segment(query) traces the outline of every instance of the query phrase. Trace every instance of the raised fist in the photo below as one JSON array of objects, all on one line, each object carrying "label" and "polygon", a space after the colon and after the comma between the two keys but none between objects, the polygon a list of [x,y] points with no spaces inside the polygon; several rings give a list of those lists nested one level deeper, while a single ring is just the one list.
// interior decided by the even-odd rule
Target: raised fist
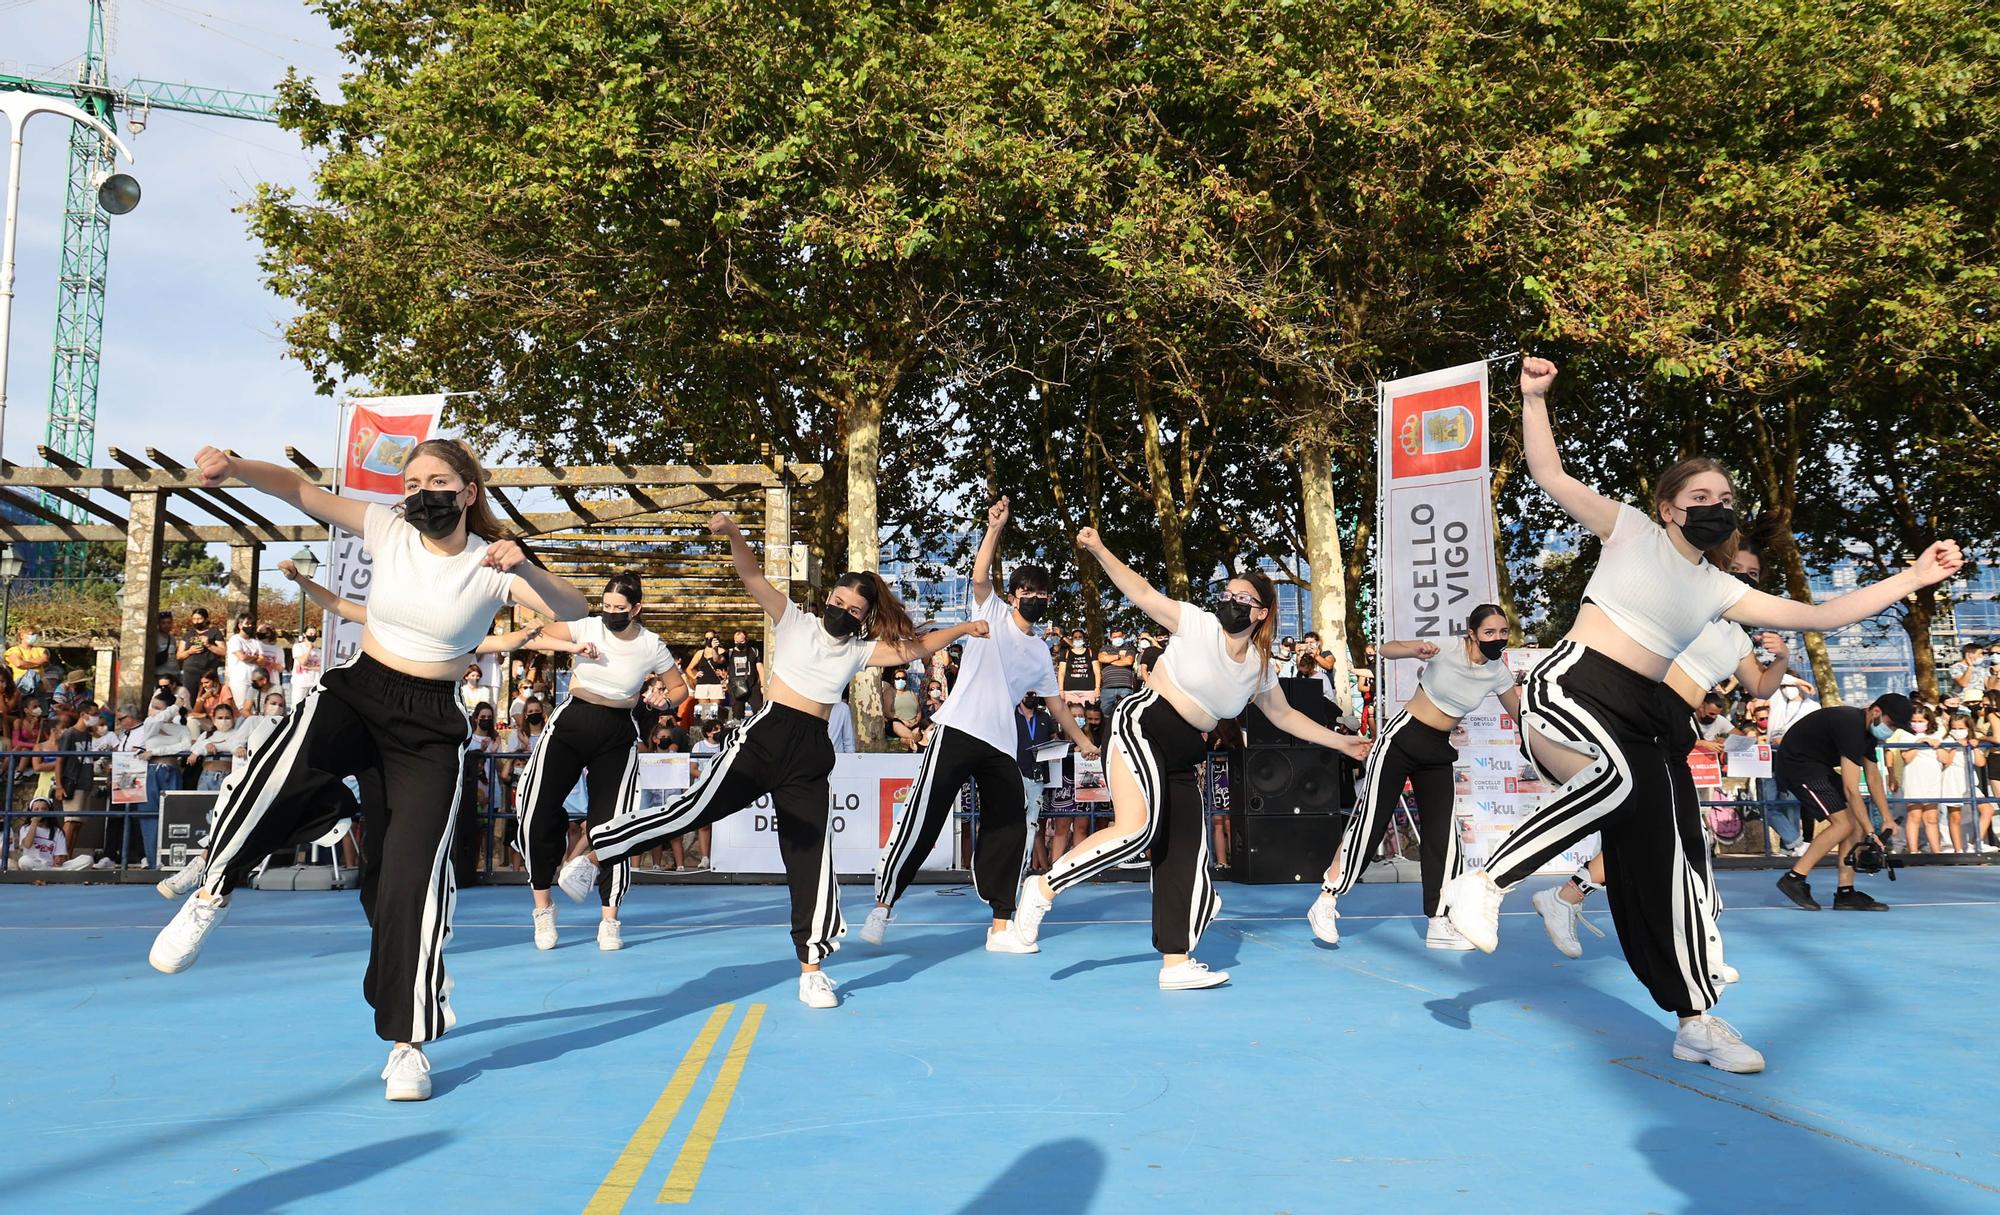
[{"label": "raised fist", "polygon": [[228,454],[212,446],[204,446],[197,451],[194,458],[194,464],[203,485],[213,487],[235,475],[235,460]]},{"label": "raised fist", "polygon": [[1529,355],[1523,359],[1520,375],[1520,388],[1523,396],[1545,396],[1557,375],[1557,367],[1551,360]]}]

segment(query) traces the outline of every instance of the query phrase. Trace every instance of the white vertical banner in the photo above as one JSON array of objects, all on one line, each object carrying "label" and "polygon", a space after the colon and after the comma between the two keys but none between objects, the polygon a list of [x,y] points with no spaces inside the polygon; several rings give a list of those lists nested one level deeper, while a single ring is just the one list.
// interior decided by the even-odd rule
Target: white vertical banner
[{"label": "white vertical banner", "polygon": [[[1378,384],[1378,540],[1376,594],[1378,640],[1430,640],[1442,646],[1461,636],[1471,607],[1496,598],[1488,442],[1487,365],[1484,361]],[[1387,722],[1415,692],[1421,663],[1378,661],[1376,722]]]},{"label": "white vertical banner", "polygon": [[[339,459],[336,463],[334,493],[371,503],[396,503],[404,498],[401,476],[404,463],[416,445],[436,436],[445,398],[444,393],[411,396],[347,399],[341,403],[338,427]],[[329,587],[335,594],[365,605],[372,585],[372,563],[364,551],[361,537],[339,528],[330,528]],[[362,625],[329,616],[324,634],[325,652],[323,670],[347,661],[361,647]]]}]

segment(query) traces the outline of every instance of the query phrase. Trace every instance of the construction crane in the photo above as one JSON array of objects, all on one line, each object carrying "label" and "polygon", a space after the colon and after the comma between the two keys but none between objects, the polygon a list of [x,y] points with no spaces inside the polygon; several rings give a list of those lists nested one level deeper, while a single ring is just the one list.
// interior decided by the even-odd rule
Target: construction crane
[{"label": "construction crane", "polygon": [[[72,123],[45,445],[55,454],[88,467],[93,461],[110,232],[108,217],[99,205],[99,187],[114,170],[114,149],[99,133],[77,122]],[[22,91],[67,99],[114,130],[122,112],[132,134],[142,131],[152,110],[180,112],[275,123],[277,98],[268,95],[133,78],[122,87],[110,85],[106,48],[105,0],[89,0],[86,48],[73,81],[56,81],[0,74],[0,90]],[[59,551],[59,573],[74,577],[82,568],[82,546],[64,544]],[[42,506],[67,518],[82,519],[81,508],[44,494]],[[136,203],[136,190],[126,205]]]}]

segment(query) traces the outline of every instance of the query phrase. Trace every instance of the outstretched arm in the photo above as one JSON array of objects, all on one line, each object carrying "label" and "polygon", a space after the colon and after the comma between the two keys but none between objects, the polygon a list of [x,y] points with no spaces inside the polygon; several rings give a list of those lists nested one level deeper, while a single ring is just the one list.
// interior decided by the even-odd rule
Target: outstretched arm
[{"label": "outstretched arm", "polygon": [[870,667],[894,667],[927,658],[944,649],[953,642],[967,636],[985,637],[990,635],[990,628],[984,620],[976,620],[928,633],[901,643],[877,642],[872,649],[868,661]]},{"label": "outstretched arm", "polygon": [[1120,593],[1157,623],[1171,632],[1180,628],[1180,608],[1177,602],[1152,586],[1146,579],[1109,552],[1095,528],[1084,528],[1078,534],[1076,542],[1078,547],[1098,561]]},{"label": "outstretched arm", "polygon": [[1066,701],[1058,695],[1052,699],[1045,698],[1044,702],[1061,731],[1085,758],[1099,758],[1100,748],[1076,720]]},{"label": "outstretched arm", "polygon": [[1523,448],[1531,477],[1569,515],[1601,539],[1609,537],[1617,522],[1619,504],[1572,477],[1563,467],[1553,435],[1545,397],[1557,374],[1556,365],[1545,358],[1525,357],[1519,378],[1522,396]]},{"label": "outstretched arm", "polygon": [[717,512],[708,523],[709,531],[729,539],[734,569],[739,580],[764,613],[774,620],[782,619],[788,604],[788,599],[769,582],[759,565],[755,553],[741,529],[728,512]]},{"label": "outstretched arm", "polygon": [[1357,761],[1365,760],[1371,747],[1370,740],[1358,736],[1341,734],[1322,726],[1289,703],[1280,687],[1274,686],[1255,697],[1255,703],[1274,727],[1304,741],[1331,748]]},{"label": "outstretched arm", "polygon": [[1837,629],[1877,615],[1922,588],[1939,583],[1955,575],[1963,565],[1963,557],[1956,541],[1944,540],[1931,545],[1911,568],[1819,604],[1806,604],[1750,589],[1724,616],[1739,623],[1769,628],[1824,632]]},{"label": "outstretched arm", "polygon": [[1440,646],[1428,641],[1389,641],[1378,646],[1378,656],[1390,659],[1417,659],[1428,660],[1440,652]]},{"label": "outstretched arm", "polygon": [[487,543],[480,559],[481,565],[516,575],[509,600],[554,621],[574,620],[584,618],[590,610],[587,600],[569,581],[530,561],[525,549],[511,538]]},{"label": "outstretched arm", "polygon": [[368,616],[365,606],[337,595],[330,589],[299,574],[296,566],[289,558],[278,561],[278,568],[286,577],[297,585],[302,593],[318,607],[346,621],[365,624]]},{"label": "outstretched arm", "polygon": [[367,504],[358,500],[344,498],[313,485],[296,472],[268,462],[240,459],[212,446],[204,446],[194,456],[194,465],[204,486],[214,487],[232,478],[284,502],[321,522],[337,526],[357,535],[363,533]]},{"label": "outstretched arm", "polygon": [[974,603],[983,606],[994,590],[991,575],[992,564],[996,557],[1000,538],[1010,517],[1009,499],[1003,496],[989,507],[987,527],[973,564],[971,583]]},{"label": "outstretched arm", "polygon": [[1764,699],[1774,695],[1788,670],[1789,662],[1789,651],[1782,638],[1776,633],[1767,632],[1759,634],[1755,641],[1756,646],[1775,655],[1774,661],[1767,667],[1761,667],[1757,664],[1754,652],[1740,661],[1737,673],[1737,680],[1752,698]]}]

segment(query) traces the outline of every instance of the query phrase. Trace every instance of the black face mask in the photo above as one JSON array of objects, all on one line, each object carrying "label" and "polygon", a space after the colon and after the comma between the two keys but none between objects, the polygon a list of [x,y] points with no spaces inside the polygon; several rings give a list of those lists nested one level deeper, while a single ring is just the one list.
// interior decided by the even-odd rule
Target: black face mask
[{"label": "black face mask", "polygon": [[1022,617],[1030,623],[1040,622],[1046,616],[1049,605],[1048,598],[1041,596],[1024,596],[1019,599],[1017,609]]},{"label": "black face mask", "polygon": [[1697,548],[1706,551],[1725,543],[1737,531],[1737,516],[1732,507],[1725,505],[1699,505],[1686,508],[1681,528],[1684,537]]},{"label": "black face mask", "polygon": [[544,720],[544,716],[538,712],[525,715],[526,723],[532,725],[541,725]]},{"label": "black face mask", "polygon": [[1476,645],[1484,658],[1489,661],[1499,660],[1507,649],[1507,641],[1504,637],[1500,639],[1476,641]]},{"label": "black face mask", "polygon": [[1251,627],[1251,608],[1232,600],[1219,601],[1214,613],[1223,630],[1232,635],[1244,632]]},{"label": "black face mask", "polygon": [[458,501],[458,490],[420,490],[406,497],[402,504],[405,519],[423,535],[432,539],[440,539],[453,534],[463,514],[463,508]]},{"label": "black face mask", "polygon": [[1737,572],[1733,572],[1731,576],[1753,589],[1757,589],[1759,585],[1759,581],[1756,577],[1746,573]]},{"label": "black face mask", "polygon": [[612,632],[621,632],[629,626],[632,621],[632,614],[629,610],[625,612],[601,612],[600,617],[606,628]]},{"label": "black face mask", "polygon": [[823,606],[822,617],[823,626],[830,636],[838,640],[845,640],[855,635],[861,627],[861,622],[854,617],[845,609],[833,604]]}]

